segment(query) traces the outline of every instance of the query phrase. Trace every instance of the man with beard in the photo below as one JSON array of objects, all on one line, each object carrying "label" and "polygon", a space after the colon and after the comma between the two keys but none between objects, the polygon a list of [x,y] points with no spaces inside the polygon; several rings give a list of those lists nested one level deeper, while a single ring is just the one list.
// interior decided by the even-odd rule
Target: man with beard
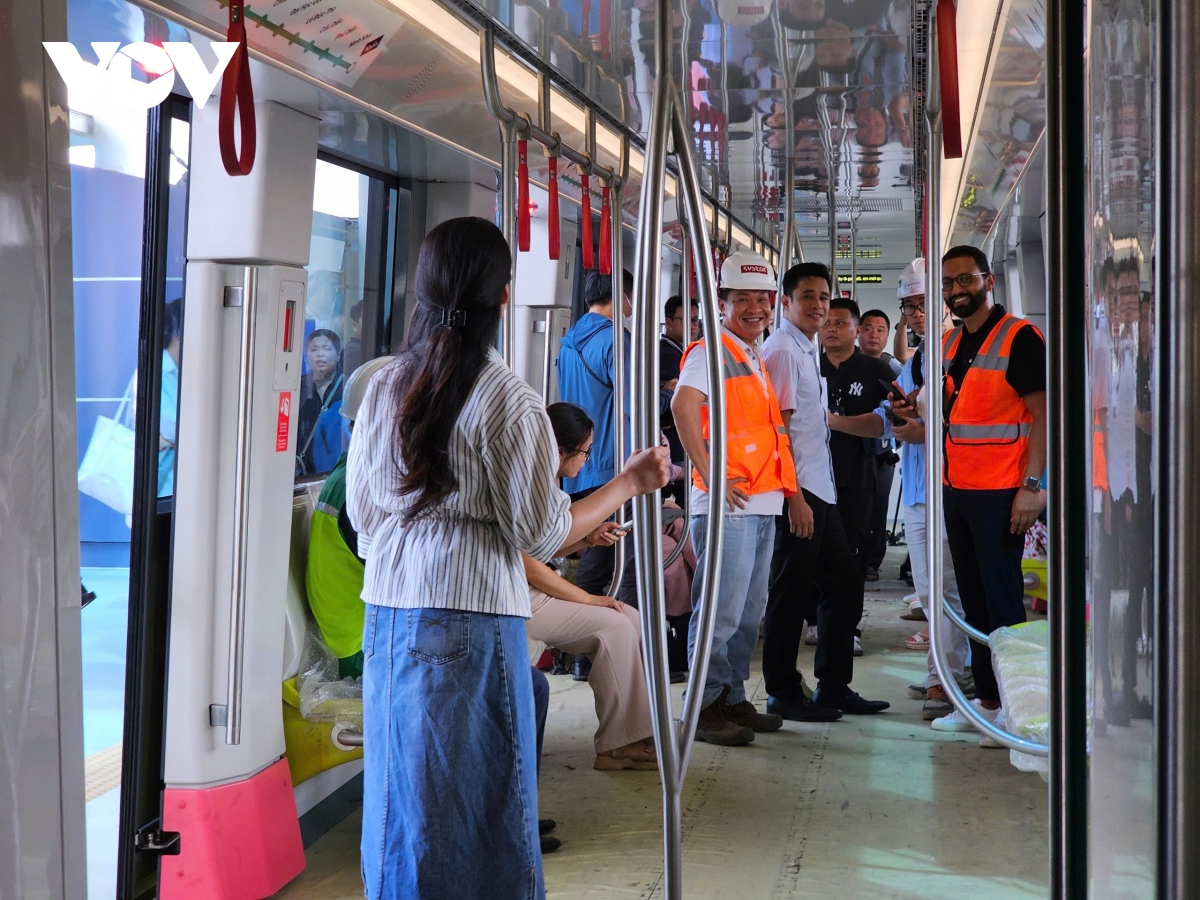
[{"label": "man with beard", "polygon": [[[971,246],[954,246],[942,258],[942,295],[953,316],[964,323],[946,334],[942,344],[947,373],[944,379],[943,490],[947,535],[966,620],[984,633],[1026,621],[1021,561],[1025,534],[1044,506],[1039,483],[1046,466],[1046,360],[1044,340],[1036,327],[993,304],[988,296],[995,283],[985,254]],[[1003,725],[1003,715],[989,645],[972,642],[972,663],[977,699],[973,701],[983,716]],[[965,718],[956,711],[932,723],[935,730],[971,730]],[[895,397],[894,409],[909,417],[917,414],[911,398]],[[999,743],[984,735],[980,746],[999,747]]]}]

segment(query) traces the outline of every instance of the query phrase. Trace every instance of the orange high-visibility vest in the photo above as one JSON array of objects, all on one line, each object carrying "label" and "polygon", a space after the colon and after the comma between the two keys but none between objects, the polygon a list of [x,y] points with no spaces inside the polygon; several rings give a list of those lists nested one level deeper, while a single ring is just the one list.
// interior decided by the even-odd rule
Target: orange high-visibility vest
[{"label": "orange high-visibility vest", "polygon": [[[756,374],[741,346],[728,335],[722,333],[722,360],[725,382],[726,414],[726,472],[728,478],[741,477],[747,480],[738,486],[750,496],[782,489],[787,496],[797,493],[797,481],[790,443],[775,394],[764,366],[762,380]],[[701,410],[703,436],[707,446],[710,439],[708,405],[703,403]],[[698,469],[693,469],[693,480],[696,487],[706,490]],[[688,346],[683,358],[703,347],[702,340]]]},{"label": "orange high-visibility vest", "polygon": [[1103,430],[1100,423],[1099,409],[1095,409],[1093,419],[1092,443],[1093,459],[1092,473],[1093,487],[1108,490],[1107,464]]},{"label": "orange high-visibility vest", "polygon": [[[1022,399],[1005,379],[1014,337],[1024,328],[1036,328],[1031,323],[1006,313],[989,333],[963,377],[962,385],[955,385],[948,375],[945,379],[945,398],[954,402],[945,424],[943,484],[966,490],[996,490],[1020,487],[1025,477],[1032,417]],[[948,373],[961,341],[964,326],[960,325],[947,334],[943,342],[944,370]]]}]

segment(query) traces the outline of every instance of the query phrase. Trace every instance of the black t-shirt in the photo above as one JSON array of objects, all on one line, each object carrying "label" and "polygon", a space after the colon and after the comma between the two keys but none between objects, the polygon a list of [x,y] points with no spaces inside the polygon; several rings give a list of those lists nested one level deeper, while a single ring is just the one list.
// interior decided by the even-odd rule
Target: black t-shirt
[{"label": "black t-shirt", "polygon": [[[1044,339],[1036,329],[1022,327],[1012,341],[1005,381],[1022,397],[1046,390],[1046,351]],[[964,327],[959,345],[948,374],[955,385],[961,385],[963,378],[987,337],[1005,313],[1004,306],[996,305],[982,327],[973,334]]]},{"label": "black t-shirt", "polygon": [[[880,381],[890,382],[893,378],[890,366],[881,359],[869,357],[856,348],[852,356],[836,367],[823,351],[821,355],[821,375],[827,379],[829,409],[838,415],[854,416],[872,412],[886,399],[887,393]],[[876,485],[876,466],[874,458],[879,440],[832,432],[830,438],[830,448],[836,484],[839,488],[861,488],[874,489]]]},{"label": "black t-shirt", "polygon": [[672,340],[664,336],[659,341],[660,380],[662,384],[679,377],[684,349]]}]

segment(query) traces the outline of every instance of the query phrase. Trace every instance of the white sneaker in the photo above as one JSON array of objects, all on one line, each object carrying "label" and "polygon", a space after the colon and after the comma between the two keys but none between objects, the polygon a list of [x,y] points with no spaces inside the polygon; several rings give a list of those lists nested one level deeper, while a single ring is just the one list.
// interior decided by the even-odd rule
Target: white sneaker
[{"label": "white sneaker", "polygon": [[860,638],[856,636],[854,637],[853,652],[853,656],[857,657],[861,657],[864,653]]},{"label": "white sneaker", "polygon": [[[981,734],[979,741],[980,748],[995,749],[1006,749],[1004,745],[994,738],[986,734]],[[995,711],[997,714],[993,721],[999,727],[1007,730],[1006,720],[1002,708]]]},{"label": "white sneaker", "polygon": [[813,646],[818,643],[818,629],[816,625],[806,627],[804,638],[804,642],[806,645]]},{"label": "white sneaker", "polygon": [[[948,715],[932,720],[931,727],[934,731],[965,733],[975,730],[973,725],[957,709]],[[994,720],[997,712],[983,708],[979,700],[972,700],[971,703],[975,710],[989,720]]]}]

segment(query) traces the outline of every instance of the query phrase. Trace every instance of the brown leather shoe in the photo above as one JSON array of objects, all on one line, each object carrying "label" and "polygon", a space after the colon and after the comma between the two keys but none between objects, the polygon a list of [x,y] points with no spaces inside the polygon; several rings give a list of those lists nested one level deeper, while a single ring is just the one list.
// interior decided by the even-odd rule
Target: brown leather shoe
[{"label": "brown leather shoe", "polygon": [[749,728],[757,733],[773,732],[781,728],[783,721],[781,716],[768,713],[760,713],[750,701],[745,700],[739,703],[726,707],[727,718],[737,724]]},{"label": "brown leather shoe", "polygon": [[725,701],[729,688],[725,688],[717,698],[700,712],[694,739],[722,746],[741,746],[754,742],[754,731],[750,728],[731,721],[727,716]]}]

